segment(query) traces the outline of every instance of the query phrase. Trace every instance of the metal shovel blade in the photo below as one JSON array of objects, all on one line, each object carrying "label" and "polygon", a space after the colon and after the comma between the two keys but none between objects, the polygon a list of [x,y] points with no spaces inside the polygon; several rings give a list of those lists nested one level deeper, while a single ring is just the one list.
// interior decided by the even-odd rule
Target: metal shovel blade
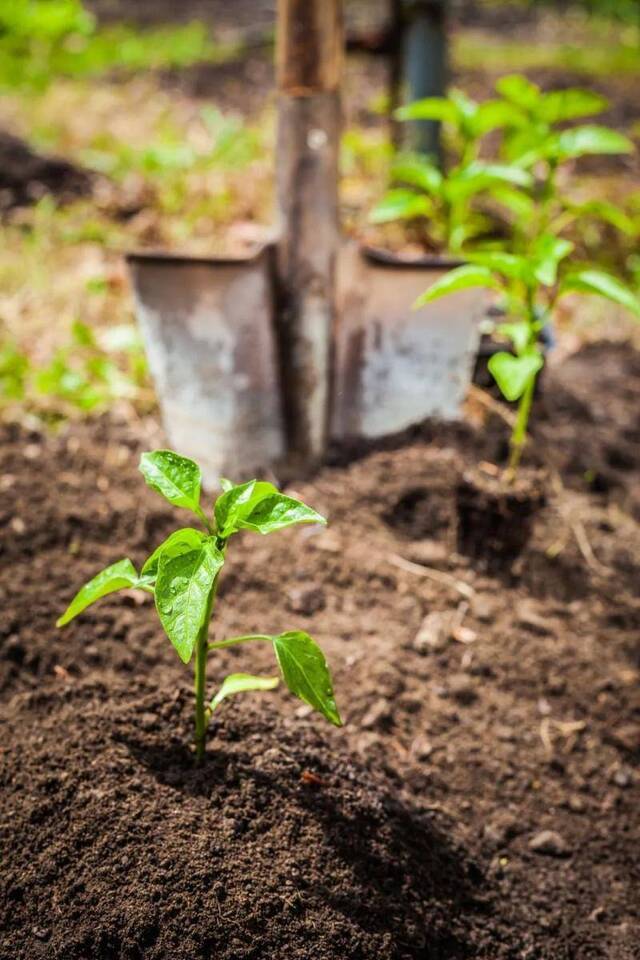
[{"label": "metal shovel blade", "polygon": [[459,417],[479,343],[479,321],[486,313],[489,302],[485,292],[474,289],[462,291],[414,311],[411,306],[422,293],[456,263],[429,259],[409,261],[350,243],[341,252],[338,269],[337,326],[335,340],[334,398],[330,431],[334,439],[376,438],[395,433],[428,417],[455,419]]},{"label": "metal shovel blade", "polygon": [[238,480],[281,459],[284,447],[277,355],[273,331],[273,304],[271,251],[266,247],[250,259],[197,259],[156,254],[130,254],[127,259],[133,285],[137,319],[141,328],[169,445],[183,454],[199,461],[206,486],[213,487],[222,475]]}]

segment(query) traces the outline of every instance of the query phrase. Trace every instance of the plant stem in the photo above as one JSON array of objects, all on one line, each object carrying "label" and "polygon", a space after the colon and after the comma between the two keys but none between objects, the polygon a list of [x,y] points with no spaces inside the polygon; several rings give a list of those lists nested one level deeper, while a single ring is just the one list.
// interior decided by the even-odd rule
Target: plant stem
[{"label": "plant stem", "polygon": [[210,643],[208,646],[208,650],[213,650],[220,649],[240,643],[255,641],[266,641],[270,642],[274,639],[271,635],[258,634],[253,634],[249,635],[244,635]]},{"label": "plant stem", "polygon": [[196,512],[197,516],[200,518],[207,530],[210,535],[214,535],[215,531],[212,525],[202,509],[199,507],[197,507]]},{"label": "plant stem", "polygon": [[206,672],[208,649],[208,638],[209,624],[217,592],[218,578],[216,577],[211,592],[206,616],[196,644],[194,668],[195,714],[195,736],[196,762],[201,764],[205,753],[207,722],[207,712],[205,706],[206,684]]},{"label": "plant stem", "polygon": [[516,423],[510,441],[510,457],[506,476],[509,483],[514,480],[520,461],[523,449],[526,442],[527,428],[536,384],[537,376],[532,376],[519,401]]}]

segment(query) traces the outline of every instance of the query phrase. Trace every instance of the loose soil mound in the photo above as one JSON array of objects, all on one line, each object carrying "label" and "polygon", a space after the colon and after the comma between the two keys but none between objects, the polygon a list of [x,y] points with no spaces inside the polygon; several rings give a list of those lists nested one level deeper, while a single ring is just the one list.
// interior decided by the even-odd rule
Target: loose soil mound
[{"label": "loose soil mound", "polygon": [[0,130],[0,211],[33,203],[49,193],[60,200],[65,201],[90,194],[92,187],[92,180],[90,174],[61,158],[47,156],[35,153],[24,141]]},{"label": "loose soil mound", "polygon": [[181,689],[167,700],[165,691],[133,683],[127,691],[85,684],[60,695],[29,695],[18,700],[16,715],[7,730],[13,747],[3,766],[3,781],[15,813],[1,837],[8,865],[3,878],[3,956],[33,960],[99,960],[116,957],[182,960],[283,957],[334,960],[338,957],[407,958],[466,956],[465,929],[477,908],[471,896],[480,872],[457,852],[432,820],[402,803],[383,780],[332,749],[308,721],[278,721],[270,709],[232,708],[216,726],[208,762],[198,770],[183,745],[189,739],[190,695]]},{"label": "loose soil mound", "polygon": [[[210,759],[201,774],[189,770],[183,745],[189,737],[188,674],[166,641],[146,597],[107,597],[61,633],[52,624],[83,579],[127,553],[138,563],[181,519],[143,486],[135,467],[142,440],[133,430],[106,419],[53,438],[5,427],[0,447],[1,529],[0,715],[6,725],[3,784],[4,876],[10,957],[182,957],[172,940],[181,929],[191,957],[473,958],[479,960],[637,960],[640,926],[639,820],[640,703],[638,461],[610,466],[611,450],[625,447],[638,425],[638,355],[628,346],[601,344],[580,351],[548,377],[530,463],[545,457],[565,483],[552,487],[526,552],[514,567],[490,578],[455,552],[455,485],[466,468],[504,456],[506,431],[499,419],[476,428],[423,426],[374,450],[337,452],[334,465],[294,490],[332,520],[327,530],[295,529],[266,538],[239,536],[223,575],[216,635],[300,627],[315,635],[328,654],[346,727],[335,731],[283,692],[247,697],[221,709]],[[273,671],[270,650],[226,651],[211,667],[211,681],[229,670]],[[201,941],[196,920],[200,901],[206,905]],[[589,464],[610,482],[594,484]]]}]

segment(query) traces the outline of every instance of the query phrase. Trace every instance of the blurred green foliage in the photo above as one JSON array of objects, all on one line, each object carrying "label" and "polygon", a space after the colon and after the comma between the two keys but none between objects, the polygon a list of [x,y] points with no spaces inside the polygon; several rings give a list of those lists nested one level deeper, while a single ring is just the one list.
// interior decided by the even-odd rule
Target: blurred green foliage
[{"label": "blurred green foliage", "polygon": [[113,70],[135,70],[187,65],[196,61],[215,59],[219,52],[202,22],[141,31],[123,24],[102,27],[98,25],[94,16],[86,10],[80,0],[5,0],[0,5],[0,89],[28,88],[43,89],[57,76],[90,76]]},{"label": "blurred green foliage", "polygon": [[568,8],[581,9],[591,16],[596,16],[609,19],[619,20],[625,22],[636,23],[640,22],[640,2],[636,0],[524,0],[529,7],[545,7],[557,10],[561,12],[566,12]]},{"label": "blurred green foliage", "polygon": [[50,360],[42,365],[34,364],[27,353],[9,337],[0,342],[0,410],[17,405],[43,421],[54,423],[79,413],[84,415],[107,410],[116,400],[125,399],[134,402],[147,391],[147,372],[146,361],[137,329],[131,324],[116,325],[97,335],[87,324],[77,321],[73,324],[69,342],[58,349]]}]

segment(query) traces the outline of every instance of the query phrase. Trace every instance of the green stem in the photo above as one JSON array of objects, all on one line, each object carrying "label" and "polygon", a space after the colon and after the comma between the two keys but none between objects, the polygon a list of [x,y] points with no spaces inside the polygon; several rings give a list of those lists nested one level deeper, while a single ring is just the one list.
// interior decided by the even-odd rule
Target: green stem
[{"label": "green stem", "polygon": [[196,508],[196,513],[205,526],[209,534],[212,535],[216,532],[214,528],[205,514],[203,510],[199,507]]},{"label": "green stem", "polygon": [[520,399],[515,426],[510,441],[510,455],[506,478],[511,482],[515,477],[520,461],[523,449],[526,442],[527,429],[537,377],[532,376]]},{"label": "green stem", "polygon": [[207,713],[205,705],[206,681],[206,672],[208,649],[208,636],[209,624],[217,592],[218,578],[216,577],[212,589],[204,622],[196,643],[194,670],[195,709],[195,737],[196,759],[197,763],[201,763],[205,753],[207,722]]},{"label": "green stem", "polygon": [[254,634],[250,635],[244,635],[210,643],[208,645],[207,650],[216,650],[231,646],[236,644],[258,640],[271,642],[273,638],[272,636],[261,634]]}]

